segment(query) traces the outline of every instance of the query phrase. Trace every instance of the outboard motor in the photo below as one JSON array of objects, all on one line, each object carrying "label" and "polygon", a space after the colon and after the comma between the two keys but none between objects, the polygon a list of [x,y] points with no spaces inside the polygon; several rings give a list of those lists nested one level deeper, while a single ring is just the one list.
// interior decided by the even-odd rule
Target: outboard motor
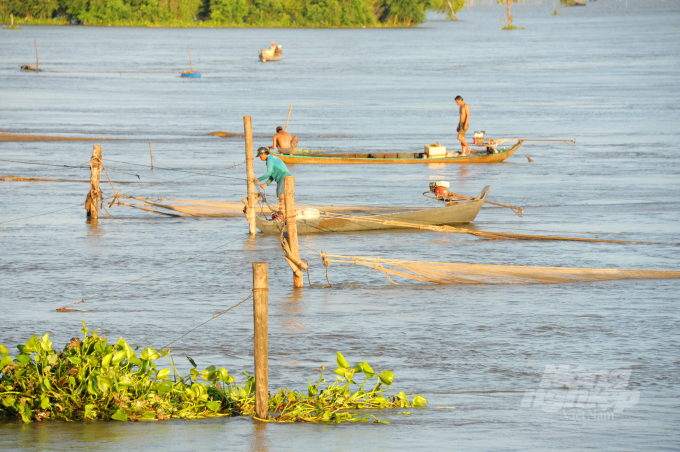
[{"label": "outboard motor", "polygon": [[450,193],[449,190],[450,184],[446,181],[439,181],[435,182],[431,182],[429,185],[431,194],[433,192],[438,199],[447,197]]}]

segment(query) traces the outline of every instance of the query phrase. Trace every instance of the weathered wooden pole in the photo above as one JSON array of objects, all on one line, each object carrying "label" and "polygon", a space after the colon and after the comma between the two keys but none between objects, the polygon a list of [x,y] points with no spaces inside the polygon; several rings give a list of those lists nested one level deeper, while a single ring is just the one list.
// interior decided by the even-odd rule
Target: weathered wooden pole
[{"label": "weathered wooden pole", "polygon": [[246,157],[247,185],[247,194],[246,215],[249,226],[249,231],[250,235],[256,235],[255,214],[255,182],[253,158],[253,147],[251,116],[244,116],[245,147]]},{"label": "weathered wooden pole", "polygon": [[255,405],[256,417],[262,419],[268,419],[268,264],[264,262],[253,262],[253,285],[254,343],[255,383]]},{"label": "weathered wooden pole", "polygon": [[284,179],[284,191],[285,213],[286,222],[288,234],[288,244],[290,252],[290,257],[286,259],[293,271],[294,277],[294,287],[299,288],[303,288],[303,276],[302,271],[299,266],[295,263],[300,261],[299,249],[297,233],[297,222],[294,195],[294,190],[295,180],[294,176],[286,176]]},{"label": "weathered wooden pole", "polygon": [[11,25],[9,26],[12,28],[14,27],[13,16],[13,14],[10,14]]},{"label": "weathered wooden pole", "polygon": [[39,68],[38,50],[37,48],[37,42],[34,38],[34,42],[36,53],[36,66],[38,70]]},{"label": "weathered wooden pole", "polygon": [[153,169],[153,160],[152,149],[150,139],[149,141],[150,155],[151,169]]},{"label": "weathered wooden pole", "polygon": [[193,73],[193,68],[191,56],[190,47],[188,44],[187,48],[188,47],[190,62],[190,68]]},{"label": "weathered wooden pole", "polygon": [[90,164],[91,168],[91,183],[90,190],[87,196],[85,204],[85,208],[87,212],[87,217],[97,221],[98,217],[98,212],[101,201],[100,179],[102,163],[102,146],[98,145],[94,145],[93,152]]}]

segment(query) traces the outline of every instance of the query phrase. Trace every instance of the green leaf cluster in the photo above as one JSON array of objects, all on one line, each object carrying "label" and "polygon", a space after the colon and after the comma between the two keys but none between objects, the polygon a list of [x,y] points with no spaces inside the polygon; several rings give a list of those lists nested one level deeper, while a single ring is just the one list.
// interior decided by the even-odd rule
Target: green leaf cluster
[{"label": "green leaf cluster", "polygon": [[[26,422],[49,420],[111,419],[121,421],[148,421],[175,418],[194,418],[237,415],[253,415],[255,406],[255,378],[244,372],[246,379],[238,385],[226,368],[207,367],[201,372],[190,357],[192,367],[188,376],[181,377],[168,351],[158,351],[148,346],[138,353],[122,338],[112,345],[95,331],[90,333],[83,321],[83,339],[75,338],[60,352],[54,351],[48,333],[40,338],[33,336],[25,344],[17,346],[19,352],[13,359],[6,347],[0,344],[0,412],[15,416]],[[270,422],[319,422],[366,421],[369,417],[358,417],[350,411],[356,409],[422,406],[428,402],[420,396],[414,396],[411,400],[402,392],[390,398],[383,393],[390,387],[395,375],[390,371],[374,372],[366,361],[350,366],[340,352],[337,357],[336,381],[329,385],[322,374],[317,382],[309,381],[307,394],[282,388],[269,398]],[[365,380],[353,391],[355,375],[364,374]],[[155,361],[165,357],[170,367],[160,368]],[[377,381],[371,390],[364,390],[364,385],[375,377]]]},{"label": "green leaf cluster", "polygon": [[[411,26],[424,22],[426,10],[448,11],[447,0],[0,0],[0,14],[4,17],[14,14],[17,23],[42,23],[46,20],[64,20],[87,25],[197,26],[311,27]],[[457,5],[465,0],[451,0]]]}]

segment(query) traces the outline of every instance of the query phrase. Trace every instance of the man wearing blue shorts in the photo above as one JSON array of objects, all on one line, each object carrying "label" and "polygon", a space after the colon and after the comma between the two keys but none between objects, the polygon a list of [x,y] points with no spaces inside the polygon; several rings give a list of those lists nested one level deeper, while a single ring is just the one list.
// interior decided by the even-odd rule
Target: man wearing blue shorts
[{"label": "man wearing blue shorts", "polygon": [[257,152],[257,156],[263,161],[266,161],[267,167],[267,172],[262,176],[256,179],[257,182],[266,181],[259,187],[264,190],[273,180],[276,181],[277,185],[276,193],[279,200],[279,205],[282,209],[284,205],[284,192],[285,182],[284,177],[291,175],[283,161],[278,157],[270,154],[268,149],[265,147],[260,147]]}]

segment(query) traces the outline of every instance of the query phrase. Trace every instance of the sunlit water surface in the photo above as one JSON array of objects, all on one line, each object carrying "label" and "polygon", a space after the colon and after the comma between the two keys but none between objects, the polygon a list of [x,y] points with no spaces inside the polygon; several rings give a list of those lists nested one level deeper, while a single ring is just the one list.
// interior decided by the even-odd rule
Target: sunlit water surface
[{"label": "sunlit water surface", "polygon": [[[298,203],[377,205],[432,205],[422,195],[431,180],[449,180],[454,191],[472,196],[491,184],[490,200],[525,207],[523,219],[504,209],[483,209],[474,224],[477,229],[661,242],[656,245],[480,240],[474,236],[405,231],[300,237],[315,286],[327,283],[316,252],[448,262],[604,268],[679,269],[680,168],[677,153],[680,94],[680,8],[677,1],[661,2],[591,2],[584,8],[562,8],[552,17],[553,5],[514,5],[515,23],[526,30],[499,31],[502,6],[478,5],[461,13],[459,22],[431,21],[415,29],[351,30],[173,29],[34,27],[0,32],[0,129],[11,132],[127,139],[101,142],[108,173],[114,181],[147,182],[182,178],[190,184],[117,184],[122,193],[151,197],[238,201],[245,195],[243,166],[223,170],[244,160],[244,141],[204,136],[211,131],[243,132],[242,116],[252,115],[257,146],[268,144],[274,128],[285,123],[289,105],[293,104],[289,127],[305,149],[414,151],[435,140],[456,149],[454,97],[460,93],[471,106],[471,128],[495,137],[577,138],[576,147],[560,143],[525,144],[531,163],[520,153],[497,165],[292,166]],[[680,414],[678,280],[661,280],[525,286],[437,286],[406,281],[392,286],[381,274],[367,268],[333,264],[327,272],[332,288],[295,290],[276,237],[249,237],[244,219],[176,219],[122,207],[110,209],[115,218],[88,225],[82,205],[89,186],[80,182],[42,183],[0,183],[0,342],[10,347],[47,332],[58,348],[79,332],[81,319],[113,340],[122,336],[134,345],[161,347],[219,311],[244,299],[251,289],[251,262],[268,261],[270,274],[270,387],[302,388],[319,365],[333,366],[335,352],[396,373],[395,389],[425,395],[431,406],[406,416],[392,410],[376,414],[391,425],[262,425],[245,418],[122,424],[113,422],[0,424],[1,449],[62,450],[179,450],[216,448],[250,450],[490,450],[677,449]],[[632,368],[628,389],[640,391],[639,403],[619,414],[592,419],[587,410],[566,409],[553,413],[521,406],[524,391],[538,389],[546,364],[609,370]],[[252,305],[245,304],[178,341],[172,348],[183,372],[189,370],[186,354],[202,365],[226,366],[233,374],[252,369]],[[88,180],[89,170],[9,162],[79,165],[89,160],[94,142],[0,143],[0,174]],[[99,296],[80,306],[89,312],[57,313],[53,309],[110,289],[225,243],[224,247],[166,271]],[[285,55],[280,63],[258,63],[257,51],[273,40],[283,44]],[[39,45],[42,74],[19,73],[17,65],[32,64],[34,37]],[[204,71],[200,80],[177,77],[189,65],[186,45],[191,44],[194,69]],[[152,141],[156,169],[149,171],[148,140]],[[166,168],[197,172],[220,171],[201,177]]]}]

